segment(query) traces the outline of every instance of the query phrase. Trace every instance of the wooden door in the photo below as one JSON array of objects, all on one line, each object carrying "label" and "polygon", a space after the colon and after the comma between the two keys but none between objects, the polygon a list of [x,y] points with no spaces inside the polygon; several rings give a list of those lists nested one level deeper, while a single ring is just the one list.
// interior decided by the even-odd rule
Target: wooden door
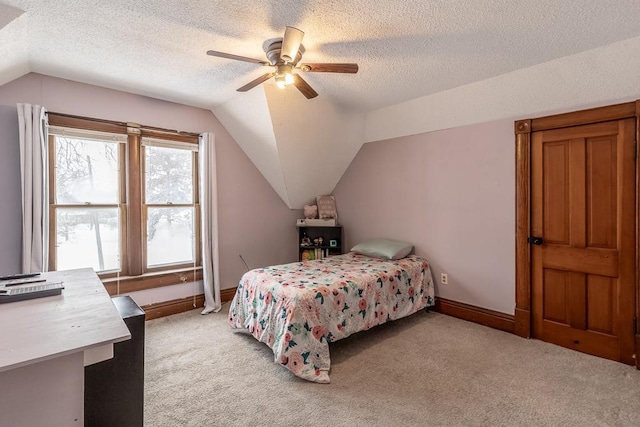
[{"label": "wooden door", "polygon": [[635,240],[635,119],[620,120],[532,133],[531,160],[531,236],[544,239],[531,245],[532,260],[531,264],[533,337],[587,353],[634,365]]}]

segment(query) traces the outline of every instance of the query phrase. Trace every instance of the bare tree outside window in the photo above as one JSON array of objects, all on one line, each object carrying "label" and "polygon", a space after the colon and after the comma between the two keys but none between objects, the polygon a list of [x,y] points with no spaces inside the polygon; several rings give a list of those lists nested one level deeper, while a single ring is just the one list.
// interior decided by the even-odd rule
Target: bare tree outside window
[{"label": "bare tree outside window", "polygon": [[118,269],[120,264],[119,232],[120,226],[118,201],[119,195],[118,176],[119,172],[118,143],[109,141],[74,138],[55,135],[55,181],[57,264],[57,269],[92,267],[97,271],[101,271]]},{"label": "bare tree outside window", "polygon": [[193,154],[191,150],[153,146],[145,146],[145,196],[147,208],[147,266],[153,266],[193,262],[194,258],[194,222],[193,189]]}]

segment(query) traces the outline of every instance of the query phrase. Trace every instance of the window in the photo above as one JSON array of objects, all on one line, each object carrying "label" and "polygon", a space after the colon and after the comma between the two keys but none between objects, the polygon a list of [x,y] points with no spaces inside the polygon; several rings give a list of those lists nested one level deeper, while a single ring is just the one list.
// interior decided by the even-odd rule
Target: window
[{"label": "window", "polygon": [[176,276],[179,280],[162,280],[162,273],[191,270],[201,263],[200,251],[197,164],[197,136],[128,124],[93,120],[49,113],[50,185],[50,269],[56,270],[91,267],[104,279],[129,277],[152,276],[159,279],[151,281],[170,285],[187,279],[183,273]]},{"label": "window", "polygon": [[150,269],[175,264],[187,263],[191,264],[195,262],[195,201],[197,196],[194,192],[196,188],[195,169],[196,160],[193,148],[182,144],[172,144],[165,141],[143,138],[144,162],[144,216],[146,220],[146,267]]},{"label": "window", "polygon": [[54,159],[52,186],[50,190],[51,208],[50,214],[56,235],[50,236],[55,240],[54,262],[51,266],[58,270],[91,267],[98,272],[120,271],[121,255],[120,235],[123,230],[121,206],[123,202],[121,187],[122,156],[127,135],[100,133],[78,132],[71,129],[51,128],[50,154]]}]

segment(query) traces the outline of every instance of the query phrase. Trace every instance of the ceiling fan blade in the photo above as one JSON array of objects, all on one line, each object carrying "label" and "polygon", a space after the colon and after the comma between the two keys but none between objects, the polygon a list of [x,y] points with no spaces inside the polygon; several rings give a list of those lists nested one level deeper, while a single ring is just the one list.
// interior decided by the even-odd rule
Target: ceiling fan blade
[{"label": "ceiling fan blade", "polygon": [[359,68],[358,69],[358,64],[352,63],[303,63],[305,64],[300,64],[298,68],[305,72],[321,72],[344,73],[357,73]]},{"label": "ceiling fan blade", "polygon": [[296,57],[301,44],[302,39],[304,35],[304,32],[294,27],[287,26],[285,32],[284,37],[282,43],[280,58],[284,61],[289,63],[294,61]]},{"label": "ceiling fan blade", "polygon": [[272,77],[276,75],[276,74],[277,73],[273,72],[272,73],[268,73],[261,76],[257,78],[245,85],[240,88],[236,90],[240,92],[245,92],[264,82]]},{"label": "ceiling fan blade", "polygon": [[308,99],[314,98],[314,97],[318,96],[318,93],[301,77],[297,74],[294,74],[294,84],[299,91]]},{"label": "ceiling fan blade", "polygon": [[270,65],[270,63],[266,61],[255,59],[237,55],[211,50],[207,51],[207,55],[224,58],[259,64],[264,65]]}]

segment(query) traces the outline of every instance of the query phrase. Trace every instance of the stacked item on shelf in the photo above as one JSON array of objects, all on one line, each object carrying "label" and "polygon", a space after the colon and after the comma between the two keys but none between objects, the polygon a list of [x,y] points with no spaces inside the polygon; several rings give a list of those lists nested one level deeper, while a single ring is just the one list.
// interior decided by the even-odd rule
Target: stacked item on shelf
[{"label": "stacked item on shelf", "polygon": [[304,250],[301,255],[301,260],[315,260],[324,258],[329,256],[329,248],[310,248]]}]

